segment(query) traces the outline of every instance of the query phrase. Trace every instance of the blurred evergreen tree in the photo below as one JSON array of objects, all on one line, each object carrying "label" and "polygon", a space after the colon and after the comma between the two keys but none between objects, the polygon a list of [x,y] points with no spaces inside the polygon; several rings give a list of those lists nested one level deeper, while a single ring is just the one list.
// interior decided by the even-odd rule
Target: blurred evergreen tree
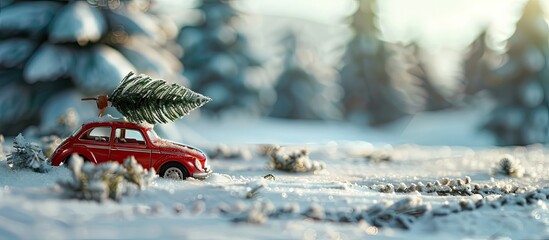
[{"label": "blurred evergreen tree", "polygon": [[415,88],[409,87],[410,93],[415,95],[414,100],[416,103],[421,105],[420,109],[424,111],[435,111],[449,108],[453,106],[452,101],[448,99],[448,97],[443,94],[440,87],[436,85],[434,78],[428,74],[425,63],[424,63],[420,54],[421,48],[415,43],[413,43],[404,47],[407,48],[399,51],[407,55],[402,59],[400,63],[396,63],[393,68],[397,68],[399,64],[404,68],[409,76],[406,75],[398,76],[398,78],[412,78],[405,81],[416,86]]},{"label": "blurred evergreen tree", "polygon": [[[146,0],[98,0],[76,1],[67,0],[51,1],[12,0],[3,2],[0,17],[0,109],[0,132],[13,135],[30,125],[38,124],[44,114],[48,115],[43,109],[55,109],[67,104],[68,99],[55,97],[69,92],[91,96],[112,91],[130,70],[137,70],[155,77],[184,80],[177,74],[182,65],[165,47],[177,34],[177,27],[171,22],[148,13],[151,3]],[[58,109],[59,114],[63,114],[66,109]],[[47,102],[53,98],[58,101]]]},{"label": "blurred evergreen tree", "polygon": [[485,127],[494,133],[497,138],[497,143],[501,145],[523,145],[547,142],[549,121],[548,96],[549,92],[549,68],[547,64],[549,57],[549,47],[548,43],[549,29],[544,19],[544,14],[538,0],[531,0],[526,3],[523,15],[517,23],[516,30],[508,41],[507,61],[500,67],[494,70],[490,82],[499,83],[491,91],[498,103]]},{"label": "blurred evergreen tree", "polygon": [[351,27],[354,31],[354,36],[349,43],[343,59],[343,66],[341,70],[341,81],[345,94],[343,100],[346,118],[355,122],[377,125],[396,120],[404,116],[417,112],[422,107],[415,99],[416,95],[411,93],[410,89],[417,90],[417,82],[407,82],[408,78],[393,78],[387,73],[393,71],[392,66],[387,64],[391,56],[387,48],[387,44],[379,39],[375,21],[376,17],[373,9],[375,5],[375,0],[358,0],[359,7],[352,17]]},{"label": "blurred evergreen tree", "polygon": [[323,66],[315,53],[298,42],[299,40],[294,32],[288,32],[283,40],[283,44],[286,51],[283,64],[283,69],[278,77],[275,89],[277,94],[277,99],[269,116],[284,118],[301,119],[341,119],[341,111],[338,105],[342,94],[341,88],[335,81],[335,69],[325,66]]},{"label": "blurred evergreen tree", "polygon": [[486,89],[486,79],[488,67],[484,58],[488,50],[486,44],[486,31],[483,31],[473,42],[469,48],[464,61],[463,77],[465,82],[465,88],[464,93],[467,95],[472,95]]},{"label": "blurred evergreen tree", "polygon": [[271,83],[262,74],[261,62],[252,54],[246,37],[234,27],[237,19],[237,11],[231,6],[229,1],[221,0],[202,0],[198,8],[203,17],[199,23],[193,26],[186,26],[181,29],[178,41],[184,50],[181,60],[185,67],[184,75],[190,80],[192,89],[205,95],[212,97],[213,101],[201,108],[207,115],[216,116],[228,113],[244,113],[250,115],[262,115],[267,106],[271,105],[274,98],[274,94]]}]

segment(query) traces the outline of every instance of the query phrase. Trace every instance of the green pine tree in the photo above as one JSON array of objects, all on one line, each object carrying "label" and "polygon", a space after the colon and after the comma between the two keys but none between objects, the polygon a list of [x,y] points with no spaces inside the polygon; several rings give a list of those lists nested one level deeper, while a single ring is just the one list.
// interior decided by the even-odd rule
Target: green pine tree
[{"label": "green pine tree", "polygon": [[359,8],[352,16],[351,26],[354,31],[354,36],[349,43],[343,59],[344,65],[341,71],[341,82],[345,93],[343,103],[346,117],[352,121],[362,123],[368,123],[372,125],[378,125],[393,121],[410,114],[417,112],[422,107],[415,100],[416,82],[408,82],[408,78],[400,78],[389,75],[386,69],[392,67],[388,65],[391,55],[386,43],[378,38],[379,32],[375,23],[374,0],[358,0]]},{"label": "green pine tree", "polygon": [[189,79],[192,89],[213,97],[215,101],[203,107],[204,113],[215,116],[233,112],[245,113],[249,115],[261,115],[275,98],[271,83],[262,74],[261,62],[251,53],[247,38],[234,27],[237,19],[237,11],[230,6],[230,1],[220,0],[203,0],[197,8],[203,15],[202,21],[193,26],[185,26],[181,29],[178,41],[184,50],[181,60],[185,67],[184,75]]},{"label": "green pine tree", "polygon": [[0,20],[0,112],[0,132],[13,135],[30,125],[38,125],[45,117],[53,115],[43,109],[57,109],[60,115],[65,112],[67,98],[63,97],[70,94],[79,95],[101,94],[116,89],[120,79],[129,71],[136,70],[157,77],[176,79],[181,66],[177,58],[167,51],[166,47],[177,34],[177,28],[168,28],[173,25],[170,21],[149,13],[151,2],[131,0],[45,1],[11,0],[1,1]]},{"label": "green pine tree", "polygon": [[406,68],[411,77],[419,79],[416,80],[419,84],[416,90],[416,96],[421,99],[422,105],[421,109],[425,111],[434,111],[446,109],[452,107],[453,105],[452,101],[446,96],[436,84],[434,78],[428,74],[425,63],[420,55],[420,51],[423,50],[415,43],[413,43],[407,47],[411,55],[406,57],[404,60],[406,65],[410,65]]},{"label": "green pine tree", "polygon": [[463,76],[465,81],[465,94],[470,95],[477,93],[487,88],[486,84],[488,84],[486,81],[488,67],[484,59],[485,54],[489,51],[485,43],[486,39],[486,31],[483,31],[473,42],[471,45],[464,62],[464,72]]},{"label": "green pine tree", "polygon": [[516,30],[508,41],[508,60],[501,67],[494,70],[489,82],[498,83],[491,91],[498,103],[486,125],[487,129],[493,132],[496,137],[497,143],[501,145],[524,145],[547,142],[549,128],[549,67],[546,62],[549,57],[549,47],[548,43],[549,29],[544,19],[544,14],[538,0],[529,0],[525,6],[523,15],[517,23]]},{"label": "green pine tree", "polygon": [[[314,52],[306,48],[304,44],[298,44],[299,40],[294,32],[289,32],[282,41],[286,51],[283,69],[278,78],[276,86],[277,99],[270,113],[270,116],[283,118],[304,119],[341,119],[341,111],[338,105],[342,92],[340,87],[335,80],[334,69],[327,66],[323,66]],[[303,54],[307,54],[310,58],[302,59]]]},{"label": "green pine tree", "polygon": [[210,101],[211,99],[182,86],[175,84],[169,84],[163,80],[153,80],[148,76],[142,74],[135,76],[131,71],[122,81],[117,88],[109,98],[109,100],[115,108],[131,121],[136,122],[146,122],[151,124],[162,123],[173,121],[186,115],[193,110],[198,108]]}]

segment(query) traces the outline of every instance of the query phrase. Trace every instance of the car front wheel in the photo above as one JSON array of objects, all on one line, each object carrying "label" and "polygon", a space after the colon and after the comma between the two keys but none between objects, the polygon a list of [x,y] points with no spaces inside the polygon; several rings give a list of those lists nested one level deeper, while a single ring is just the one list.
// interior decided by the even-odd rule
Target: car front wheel
[{"label": "car front wheel", "polygon": [[178,163],[172,162],[165,164],[160,170],[159,175],[164,178],[172,179],[177,180],[183,180],[189,177],[190,176],[188,172],[184,166]]}]

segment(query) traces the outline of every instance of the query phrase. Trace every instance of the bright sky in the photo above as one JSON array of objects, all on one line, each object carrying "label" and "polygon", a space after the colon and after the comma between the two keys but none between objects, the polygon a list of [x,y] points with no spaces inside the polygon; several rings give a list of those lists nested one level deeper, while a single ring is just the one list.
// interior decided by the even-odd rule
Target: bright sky
[{"label": "bright sky", "polygon": [[[408,42],[414,39],[420,40],[420,44],[432,48],[445,48],[460,49],[466,47],[483,28],[489,26],[493,37],[497,40],[502,41],[509,37],[514,31],[513,25],[520,15],[520,9],[525,0],[382,0],[378,1],[379,9],[379,23],[385,39],[389,41],[399,41]],[[237,6],[244,11],[261,15],[276,16],[307,20],[330,25],[337,25],[342,23],[342,19],[352,13],[356,7],[355,1],[350,0],[240,0]]]},{"label": "bright sky", "polygon": [[[467,46],[482,29],[489,26],[491,35],[497,41],[503,41],[515,31],[513,26],[520,14],[521,7],[525,0],[378,0],[379,10],[379,23],[385,39],[389,41],[399,41],[408,42],[415,39],[419,40],[420,44],[432,48],[442,48],[461,49]],[[238,9],[246,13],[267,17],[289,18],[304,22],[312,22],[329,26],[343,25],[343,19],[356,9],[356,1],[352,0],[234,0]],[[180,10],[196,5],[197,0],[158,0],[160,5],[164,5],[166,10],[171,11],[171,15],[184,22],[188,12]],[[541,0],[547,3],[549,0]]]}]

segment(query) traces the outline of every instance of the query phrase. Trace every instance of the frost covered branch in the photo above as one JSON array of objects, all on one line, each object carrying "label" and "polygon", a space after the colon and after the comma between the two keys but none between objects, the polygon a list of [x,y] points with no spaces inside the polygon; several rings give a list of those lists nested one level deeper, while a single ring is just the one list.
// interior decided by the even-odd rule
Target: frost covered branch
[{"label": "frost covered branch", "polygon": [[10,153],[7,157],[7,161],[10,168],[15,169],[30,169],[36,172],[43,173],[49,171],[49,161],[44,155],[41,148],[36,144],[27,142],[23,136],[20,133],[14,140],[14,152]]}]

